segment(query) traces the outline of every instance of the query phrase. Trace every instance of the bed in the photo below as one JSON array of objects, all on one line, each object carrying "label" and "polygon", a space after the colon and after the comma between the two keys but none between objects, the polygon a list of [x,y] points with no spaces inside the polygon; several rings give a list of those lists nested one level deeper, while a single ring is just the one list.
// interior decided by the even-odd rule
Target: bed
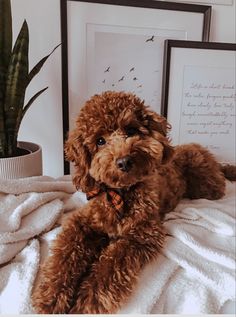
[{"label": "bed", "polygon": [[[193,200],[183,199],[175,210],[166,216],[164,223],[167,233],[166,241],[162,250],[155,260],[145,266],[139,277],[138,283],[127,302],[123,304],[118,314],[208,314],[235,313],[236,296],[235,273],[235,233],[236,229],[235,216],[235,201],[236,183],[227,182],[226,194],[221,200],[211,201],[205,199]],[[69,175],[55,180],[50,177],[42,176],[17,180],[1,180],[0,187],[0,314],[30,314],[35,313],[31,305],[30,295],[40,276],[40,265],[50,253],[50,245],[60,230],[62,218],[67,216],[73,209],[86,203],[86,196],[80,192],[76,192]]]}]

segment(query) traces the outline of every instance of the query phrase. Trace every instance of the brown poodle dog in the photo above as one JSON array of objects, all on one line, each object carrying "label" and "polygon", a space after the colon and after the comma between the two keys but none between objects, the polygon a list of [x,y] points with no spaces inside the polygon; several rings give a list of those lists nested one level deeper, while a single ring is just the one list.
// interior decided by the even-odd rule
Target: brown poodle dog
[{"label": "brown poodle dog", "polygon": [[50,255],[43,267],[41,280],[33,295],[33,305],[38,313],[114,313],[125,301],[132,291],[140,271],[146,263],[157,257],[165,236],[161,222],[162,215],[174,209],[182,197],[194,198],[220,199],[225,193],[225,178],[220,166],[206,149],[196,144],[178,146],[174,148],[170,145],[167,134],[170,127],[165,118],[153,112],[138,98],[131,94],[112,92],[105,92],[90,99],[81,110],[76,123],[76,129],[72,131],[66,144],[66,156],[75,166],[75,175],[73,179],[76,188],[86,193],[89,201],[84,207],[73,212],[64,223],[62,232],[56,238]]}]

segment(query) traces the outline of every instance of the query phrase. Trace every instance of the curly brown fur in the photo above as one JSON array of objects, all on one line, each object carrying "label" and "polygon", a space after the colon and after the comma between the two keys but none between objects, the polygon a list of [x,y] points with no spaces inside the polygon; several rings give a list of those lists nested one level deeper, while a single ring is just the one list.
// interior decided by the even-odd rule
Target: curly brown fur
[{"label": "curly brown fur", "polygon": [[220,166],[221,170],[227,179],[231,181],[236,181],[236,166],[234,165],[227,164],[223,164],[221,165]]},{"label": "curly brown fur", "polygon": [[[225,179],[220,166],[209,152],[198,144],[192,144],[172,147],[167,136],[170,127],[165,118],[153,112],[138,98],[131,94],[112,92],[105,92],[90,99],[81,110],[74,130],[70,133],[66,146],[66,156],[75,166],[75,174],[73,180],[76,187],[86,193],[94,189],[104,186],[117,190],[122,196],[124,203],[121,211],[117,211],[107,196],[106,192],[102,192],[70,216],[63,225],[63,229],[54,242],[52,252],[43,267],[42,279],[33,294],[33,305],[38,313],[114,313],[123,304],[134,288],[139,273],[145,264],[157,256],[165,236],[161,222],[162,215],[174,209],[182,197],[196,198],[219,199],[225,194]],[[120,159],[128,157],[129,164],[120,166]]]}]

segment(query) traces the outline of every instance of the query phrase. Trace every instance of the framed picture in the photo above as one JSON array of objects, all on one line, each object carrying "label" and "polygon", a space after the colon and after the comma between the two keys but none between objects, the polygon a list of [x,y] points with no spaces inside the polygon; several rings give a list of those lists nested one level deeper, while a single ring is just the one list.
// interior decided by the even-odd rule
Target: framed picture
[{"label": "framed picture", "polygon": [[160,112],[161,98],[161,89],[164,43],[165,39],[200,40],[207,41],[209,37],[211,11],[211,7],[199,5],[147,0],[115,0],[91,1],[61,0],[62,62],[62,75],[64,134],[65,139],[69,128],[73,127],[75,119],[80,108],[89,97],[97,93],[108,90],[130,91],[136,94],[157,111]]},{"label": "framed picture", "polygon": [[[175,0],[178,2],[182,2],[195,3],[208,4],[227,5],[231,5],[233,4],[233,0]],[[170,0],[165,0],[168,1]]]},{"label": "framed picture", "polygon": [[236,159],[235,127],[236,121],[236,107],[235,103],[236,99],[235,73],[236,61],[236,44],[224,43],[208,43],[193,41],[165,40],[163,83],[162,106],[162,114],[167,117],[168,122],[172,125],[171,137],[173,144],[180,144],[192,142],[200,143],[208,148],[217,158],[221,162],[235,163]]}]

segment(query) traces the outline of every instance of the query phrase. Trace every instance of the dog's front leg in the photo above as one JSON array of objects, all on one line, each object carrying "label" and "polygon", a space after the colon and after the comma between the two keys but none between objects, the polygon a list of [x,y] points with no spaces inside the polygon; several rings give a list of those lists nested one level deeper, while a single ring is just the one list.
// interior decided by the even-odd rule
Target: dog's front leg
[{"label": "dog's front leg", "polygon": [[44,313],[48,314],[53,313],[67,313],[72,305],[74,296],[81,279],[88,269],[93,261],[99,256],[102,246],[106,245],[106,237],[99,234],[91,230],[91,229],[79,214],[75,214],[66,221],[61,233],[57,237],[52,248],[52,254],[45,262],[42,269],[42,275],[38,285],[33,292],[32,299],[33,305],[37,313]]},{"label": "dog's front leg", "polygon": [[157,256],[163,241],[164,235],[161,228],[156,221],[148,225],[147,223],[144,227],[134,226],[125,236],[111,242],[102,252],[98,260],[94,265],[90,274],[80,286],[77,296],[77,300],[75,305],[70,311],[70,313],[102,314],[107,313],[115,313],[120,307],[131,293],[140,272],[144,265],[152,259]]}]

